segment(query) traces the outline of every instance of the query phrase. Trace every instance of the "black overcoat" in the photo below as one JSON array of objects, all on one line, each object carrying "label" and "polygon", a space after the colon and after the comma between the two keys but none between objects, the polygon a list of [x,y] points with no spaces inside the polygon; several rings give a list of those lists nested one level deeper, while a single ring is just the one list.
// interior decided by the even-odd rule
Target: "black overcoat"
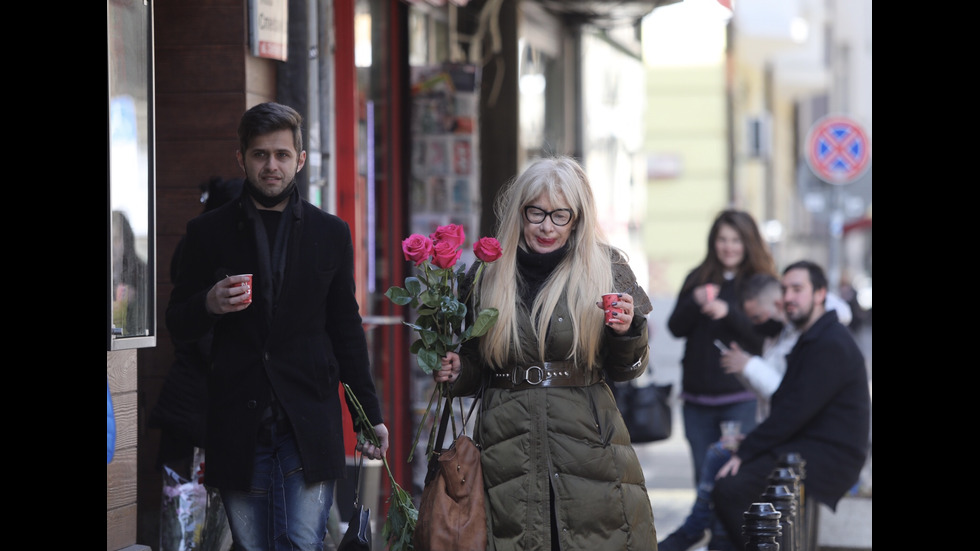
[{"label": "black overcoat", "polygon": [[766,455],[772,461],[787,453],[800,453],[806,462],[806,492],[834,510],[839,500],[858,480],[869,449],[871,406],[867,367],[864,356],[847,328],[839,323],[836,312],[825,313],[801,335],[787,358],[786,374],[772,397],[770,415],[744,438],[736,454],[746,463]]},{"label": "black overcoat", "polygon": [[[365,409],[372,426],[383,420],[370,368],[365,335],[355,295],[352,238],[347,223],[294,196],[283,215],[290,232],[279,298],[275,298],[266,248],[257,247],[255,224],[262,224],[246,193],[225,206],[197,217],[188,223],[182,260],[167,310],[167,327],[177,341],[196,341],[213,328],[212,360],[208,379],[209,392],[206,484],[225,489],[247,490],[251,479],[259,422],[274,390],[291,423],[301,456],[307,482],[344,478],[346,468],[339,383],[348,383]],[[225,276],[253,273],[253,303],[244,311],[215,316],[206,312],[205,301],[208,290]]]}]

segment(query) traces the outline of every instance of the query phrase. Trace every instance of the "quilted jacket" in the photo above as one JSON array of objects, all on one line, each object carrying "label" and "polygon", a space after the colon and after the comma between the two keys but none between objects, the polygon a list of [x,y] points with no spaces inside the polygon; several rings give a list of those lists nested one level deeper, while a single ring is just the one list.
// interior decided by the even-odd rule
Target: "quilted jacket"
[{"label": "quilted jacket", "polygon": [[[657,543],[652,510],[645,483],[644,475],[612,393],[604,381],[588,387],[553,387],[516,390],[485,388],[475,431],[475,439],[482,448],[482,464],[487,497],[488,551],[550,550],[553,521],[562,551],[656,551]],[[648,332],[646,318],[637,314],[627,335],[619,336],[605,328],[604,365],[612,380],[629,380],[643,374],[648,360]],[[549,360],[564,359],[573,346],[571,325],[563,305],[555,311],[548,339]],[[465,346],[461,353],[463,372],[453,391],[461,396],[475,391],[489,367],[481,362],[475,346]],[[526,311],[521,321],[521,345],[530,357],[536,356],[537,346]],[[637,285],[633,292],[639,312],[646,314],[650,309],[646,293]],[[634,278],[627,264],[616,264],[617,278]]]}]

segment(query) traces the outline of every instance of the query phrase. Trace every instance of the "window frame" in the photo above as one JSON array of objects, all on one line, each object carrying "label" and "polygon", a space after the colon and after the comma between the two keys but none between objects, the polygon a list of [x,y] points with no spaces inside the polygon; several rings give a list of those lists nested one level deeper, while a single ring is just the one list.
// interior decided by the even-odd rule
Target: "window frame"
[{"label": "window frame", "polygon": [[[153,14],[152,3],[144,0],[107,0],[107,100],[106,104],[107,136],[107,324],[107,351],[152,347],[156,346],[157,332],[157,313],[155,182],[155,124],[154,107]],[[119,224],[114,223],[114,191],[118,192],[120,183],[117,178],[115,191],[113,187],[113,124],[114,63],[120,64],[119,56],[129,48],[135,49],[138,59],[144,51],[146,56],[140,61],[146,64],[137,71],[134,89],[144,87],[138,94],[145,97],[145,108],[133,109],[135,125],[145,125],[145,139],[142,144],[137,131],[135,162],[138,178],[134,179],[135,206],[132,212],[146,217],[145,235],[140,235],[145,254],[145,269],[140,270],[138,290],[142,290],[141,308],[137,309],[139,334],[125,336],[113,324],[116,287],[113,281],[114,263],[118,251],[113,239],[114,232]],[[126,7],[131,7],[144,27],[135,32],[123,30]],[[139,158],[141,148],[145,149],[145,166]],[[146,81],[140,85],[140,73],[145,69]],[[142,171],[144,166],[146,172],[144,181]],[[139,9],[145,10],[145,14],[138,14]],[[115,46],[121,51],[112,51]],[[145,184],[146,190],[140,189]]]}]

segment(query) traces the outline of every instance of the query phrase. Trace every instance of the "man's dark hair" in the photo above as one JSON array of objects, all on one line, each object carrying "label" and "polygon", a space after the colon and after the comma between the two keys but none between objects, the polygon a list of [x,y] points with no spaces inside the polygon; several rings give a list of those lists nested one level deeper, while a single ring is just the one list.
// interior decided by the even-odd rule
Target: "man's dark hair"
[{"label": "man's dark hair", "polygon": [[805,260],[801,260],[788,265],[783,271],[783,275],[792,270],[797,269],[803,269],[808,271],[810,280],[814,291],[822,289],[827,289],[828,283],[824,270],[817,264],[811,261]]},{"label": "man's dark hair", "polygon": [[752,275],[742,284],[741,293],[741,298],[743,303],[747,301],[759,298],[767,289],[771,289],[775,292],[781,292],[781,282],[774,276],[767,273],[757,273]]},{"label": "man's dark hair", "polygon": [[238,130],[238,135],[240,142],[240,151],[244,154],[255,137],[282,130],[291,130],[294,137],[294,144],[297,154],[302,151],[302,118],[299,113],[290,107],[272,102],[267,102],[255,106],[246,111],[242,116]]}]

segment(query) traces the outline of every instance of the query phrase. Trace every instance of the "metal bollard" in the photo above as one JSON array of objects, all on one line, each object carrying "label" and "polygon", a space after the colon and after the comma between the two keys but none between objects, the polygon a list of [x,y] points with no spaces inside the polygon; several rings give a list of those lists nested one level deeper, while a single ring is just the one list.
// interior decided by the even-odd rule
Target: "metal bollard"
[{"label": "metal bollard", "polygon": [[798,453],[786,453],[780,459],[778,465],[791,468],[799,477],[799,494],[797,518],[800,525],[798,532],[799,536],[797,546],[799,551],[816,551],[817,521],[818,506],[816,502],[807,495],[805,482],[806,478],[806,460]]},{"label": "metal bollard", "polygon": [[[801,528],[802,522],[800,516],[799,477],[790,467],[778,467],[773,470],[768,479],[770,485],[780,485],[786,487],[792,495],[792,513],[791,517],[792,527],[788,535],[784,528],[784,541],[792,541],[792,546],[788,545],[782,545],[784,550],[788,549],[791,551],[800,551],[800,542],[802,537]],[[786,511],[780,511],[786,516]]]},{"label": "metal bollard", "polygon": [[744,519],[742,533],[745,539],[745,551],[779,551],[780,547],[777,539],[781,533],[780,520],[781,513],[777,512],[771,503],[753,503],[743,515]]},{"label": "metal bollard", "polygon": [[779,521],[781,529],[781,535],[776,539],[779,544],[779,549],[783,551],[796,551],[794,533],[793,535],[796,496],[784,485],[770,485],[762,495],[761,500],[772,504],[776,511],[780,512],[780,517]]}]

